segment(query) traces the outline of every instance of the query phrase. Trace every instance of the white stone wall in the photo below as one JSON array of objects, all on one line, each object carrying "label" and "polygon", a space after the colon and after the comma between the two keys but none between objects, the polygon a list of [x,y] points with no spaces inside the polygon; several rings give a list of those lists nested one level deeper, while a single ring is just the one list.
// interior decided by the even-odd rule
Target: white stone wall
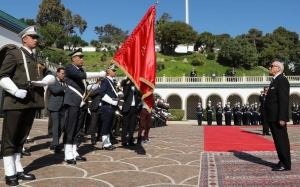
[{"label": "white stone wall", "polygon": [[22,41],[20,37],[15,33],[2,27],[0,27],[0,47],[1,47],[7,44],[14,44],[18,46],[22,46]]},{"label": "white stone wall", "polygon": [[[219,95],[222,100],[223,105],[226,101],[227,103],[227,98],[233,94],[238,95],[242,98],[242,105],[246,103],[250,95],[256,94],[258,95],[264,89],[262,88],[203,88],[199,89],[193,88],[188,88],[180,89],[182,88],[170,89],[166,89],[156,88],[154,91],[155,94],[159,94],[163,99],[167,99],[169,96],[174,95],[178,95],[182,100],[182,109],[186,111],[185,112],[184,119],[186,119],[186,115],[187,101],[188,97],[192,95],[198,95],[202,100],[202,106],[206,106],[207,105],[206,101],[209,96],[214,94]],[[296,94],[300,95],[300,91],[299,88],[291,87],[290,90],[290,94]]]}]

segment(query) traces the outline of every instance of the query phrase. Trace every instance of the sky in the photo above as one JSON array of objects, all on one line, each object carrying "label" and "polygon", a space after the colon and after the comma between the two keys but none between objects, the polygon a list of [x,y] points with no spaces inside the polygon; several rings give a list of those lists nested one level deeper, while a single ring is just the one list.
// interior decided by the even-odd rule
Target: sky
[{"label": "sky", "polygon": [[[300,34],[300,10],[300,0],[189,0],[189,23],[199,34],[206,31],[216,34],[222,34],[226,33],[234,37],[241,34],[246,34],[252,27],[262,31],[264,36],[267,33],[272,33],[277,27],[281,26],[289,30]],[[124,30],[128,30],[130,34],[138,24],[149,8],[157,2],[157,0],[61,0],[61,3],[74,14],[79,14],[83,19],[87,21],[87,29],[80,37],[87,42],[99,39],[94,30],[95,26],[103,26],[107,24],[111,24]],[[16,18],[35,19],[39,9],[39,5],[43,0],[1,0],[0,9]],[[181,21],[185,22],[185,0],[160,0],[156,7],[156,20],[160,19],[163,13],[167,13],[172,17],[171,21]]]}]

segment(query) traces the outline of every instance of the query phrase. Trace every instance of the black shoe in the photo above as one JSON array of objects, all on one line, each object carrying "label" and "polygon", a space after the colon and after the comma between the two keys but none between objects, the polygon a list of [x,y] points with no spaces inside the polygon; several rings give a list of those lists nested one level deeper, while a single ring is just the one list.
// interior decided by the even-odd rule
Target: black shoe
[{"label": "black shoe", "polygon": [[60,153],[62,149],[62,148],[59,147],[61,146],[56,146],[54,150],[55,153]]},{"label": "black shoe", "polygon": [[32,139],[26,139],[26,142],[24,143],[30,143],[35,141]]},{"label": "black shoe", "polygon": [[35,175],[31,174],[25,174],[24,171],[22,172],[17,172],[17,178],[23,180],[35,180],[35,178],[36,180]]},{"label": "black shoe", "polygon": [[66,160],[67,164],[76,164],[76,160],[72,159],[70,160]]},{"label": "black shoe", "polygon": [[11,176],[5,176],[5,180],[7,185],[12,186],[18,186],[19,185],[17,176],[15,175]]},{"label": "black shoe", "polygon": [[102,142],[102,137],[97,137],[96,140],[98,142]]},{"label": "black shoe", "polygon": [[76,156],[76,160],[81,161],[86,161],[88,160],[84,157],[78,156]]},{"label": "black shoe", "polygon": [[291,170],[291,168],[279,167],[275,167],[271,170],[274,171],[287,171]]},{"label": "black shoe", "polygon": [[132,142],[129,142],[128,145],[131,146],[136,146],[136,144]]},{"label": "black shoe", "polygon": [[97,143],[97,141],[93,139],[91,139],[91,143],[92,145],[96,145]]},{"label": "black shoe", "polygon": [[125,143],[120,144],[124,147],[129,146],[127,145],[129,144]]},{"label": "black shoe", "polygon": [[266,133],[265,135],[270,136],[271,134],[270,133]]},{"label": "black shoe", "polygon": [[26,151],[22,151],[21,154],[23,156],[31,156],[31,153],[25,150]]},{"label": "black shoe", "polygon": [[113,146],[111,145],[107,147],[103,147],[104,150],[114,150]]},{"label": "black shoe", "polygon": [[55,150],[55,148],[56,146],[51,145],[50,148],[50,150]]},{"label": "black shoe", "polygon": [[82,133],[81,133],[76,137],[82,138],[80,137],[84,137],[84,134]]}]

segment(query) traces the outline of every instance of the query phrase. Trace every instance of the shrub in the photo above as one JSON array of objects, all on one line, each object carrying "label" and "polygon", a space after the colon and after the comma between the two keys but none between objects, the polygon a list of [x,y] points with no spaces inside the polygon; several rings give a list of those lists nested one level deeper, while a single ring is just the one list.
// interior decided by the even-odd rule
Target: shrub
[{"label": "shrub", "polygon": [[193,59],[191,63],[192,66],[203,66],[204,64],[204,62],[197,59]]},{"label": "shrub", "polygon": [[207,59],[210,60],[214,60],[215,58],[215,53],[208,53],[207,55]]},{"label": "shrub", "polygon": [[170,121],[182,121],[184,114],[184,110],[180,109],[169,109],[169,113],[170,112],[172,116],[175,116],[171,119],[168,120]]}]

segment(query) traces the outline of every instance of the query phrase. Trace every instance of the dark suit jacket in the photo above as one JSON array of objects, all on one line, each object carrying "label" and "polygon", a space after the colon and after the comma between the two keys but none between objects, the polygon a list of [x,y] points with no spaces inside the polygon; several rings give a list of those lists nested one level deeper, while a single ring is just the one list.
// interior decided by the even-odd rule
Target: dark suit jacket
[{"label": "dark suit jacket", "polygon": [[[64,80],[66,83],[66,84],[71,86],[74,88],[83,95],[85,91],[85,86],[83,82],[83,79],[86,79],[86,73],[81,69],[82,68],[78,69],[72,64],[70,64],[65,67],[65,73]],[[64,104],[66,104],[72,106],[77,106],[79,107],[82,100],[82,99],[79,95],[69,88],[67,88],[65,92]]]},{"label": "dark suit jacket", "polygon": [[102,97],[100,95],[100,89],[95,89],[97,90],[92,91],[90,95],[90,96],[92,100],[92,102],[90,106],[89,105],[90,110],[97,110],[102,99]]},{"label": "dark suit jacket", "polygon": [[277,122],[280,120],[289,121],[289,103],[290,85],[286,77],[281,74],[276,77],[276,79],[270,84],[265,101],[265,108],[266,120],[269,122]]},{"label": "dark suit jacket", "polygon": [[61,86],[57,78],[55,78],[55,82],[54,84],[49,86],[48,89],[50,89],[50,93],[51,93],[47,108],[50,111],[59,111],[63,106],[63,101],[65,93],[66,86]]},{"label": "dark suit jacket", "polygon": [[140,101],[139,100],[139,96],[138,92],[139,93],[137,89],[135,89],[134,93],[132,93],[131,86],[130,84],[126,84],[123,88],[124,98],[124,102],[122,108],[122,112],[128,112],[130,109],[133,97],[134,94],[135,102],[135,106],[136,110],[138,109],[137,106],[138,106]]},{"label": "dark suit jacket", "polygon": [[[25,71],[23,58],[20,49],[23,51],[24,52],[27,63],[28,70],[31,81],[35,81],[42,80],[46,75],[53,74],[42,64],[38,63],[36,59],[32,57],[28,51],[22,47],[19,49],[13,46],[9,46],[7,51],[0,70],[0,79],[6,77],[10,77],[12,81],[16,84],[24,85],[28,83],[27,77]],[[17,98],[7,92],[5,94],[4,102],[3,106],[3,110],[16,110],[30,108],[40,108],[38,109],[44,108],[44,87],[35,87],[29,91],[24,99]],[[37,71],[39,64],[39,71]]]}]

